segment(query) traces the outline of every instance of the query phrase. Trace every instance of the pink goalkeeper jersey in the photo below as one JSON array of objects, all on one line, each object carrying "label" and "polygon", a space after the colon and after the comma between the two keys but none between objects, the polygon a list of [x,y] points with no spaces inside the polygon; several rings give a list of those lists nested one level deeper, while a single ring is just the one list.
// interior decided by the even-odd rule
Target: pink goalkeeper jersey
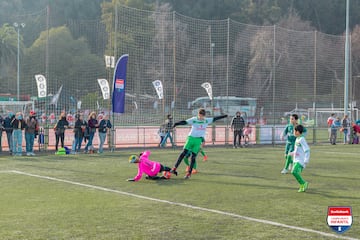
[{"label": "pink goalkeeper jersey", "polygon": [[138,172],[136,176],[134,178],[135,181],[139,181],[141,178],[143,173],[144,173],[150,176],[155,176],[159,173],[161,166],[162,165],[158,162],[152,161],[147,158],[151,155],[150,151],[146,151],[139,157],[140,162],[136,164],[138,164]]}]

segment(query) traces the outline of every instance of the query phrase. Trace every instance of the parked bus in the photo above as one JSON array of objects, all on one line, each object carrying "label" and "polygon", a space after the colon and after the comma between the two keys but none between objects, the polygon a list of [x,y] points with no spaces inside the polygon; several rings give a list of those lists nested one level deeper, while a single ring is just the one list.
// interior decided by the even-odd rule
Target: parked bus
[{"label": "parked bus", "polygon": [[191,102],[192,115],[197,115],[198,108],[205,108],[207,116],[217,116],[227,114],[230,116],[234,116],[237,111],[240,111],[245,117],[254,118],[256,113],[256,98],[249,98],[230,96],[219,96],[213,98],[213,102],[207,97],[200,97]]}]

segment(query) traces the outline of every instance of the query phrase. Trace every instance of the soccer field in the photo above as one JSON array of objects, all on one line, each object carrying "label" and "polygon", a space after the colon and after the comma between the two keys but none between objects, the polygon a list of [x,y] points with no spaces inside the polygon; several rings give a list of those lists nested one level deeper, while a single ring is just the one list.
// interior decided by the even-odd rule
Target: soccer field
[{"label": "soccer field", "polygon": [[[100,155],[39,155],[35,157],[12,157],[1,155],[0,160],[0,187],[1,191],[0,206],[0,239],[194,239],[359,239],[360,186],[359,181],[360,158],[358,145],[338,145],[334,146],[311,146],[310,163],[303,173],[303,178],[309,182],[309,190],[304,193],[297,193],[299,187],[292,174],[280,175],[284,163],[283,146],[269,147],[253,147],[237,149],[206,147],[209,161],[203,162],[200,155],[198,159],[198,172],[188,180],[183,180],[185,165],[179,166],[179,176],[174,176],[169,180],[146,180],[144,175],[140,182],[126,182],[126,179],[135,176],[137,172],[136,164],[128,164],[128,156],[140,152],[126,150]],[[338,235],[328,227],[326,222],[328,206],[352,206],[353,224],[349,231]],[[181,149],[154,149],[150,158],[172,167]]]}]

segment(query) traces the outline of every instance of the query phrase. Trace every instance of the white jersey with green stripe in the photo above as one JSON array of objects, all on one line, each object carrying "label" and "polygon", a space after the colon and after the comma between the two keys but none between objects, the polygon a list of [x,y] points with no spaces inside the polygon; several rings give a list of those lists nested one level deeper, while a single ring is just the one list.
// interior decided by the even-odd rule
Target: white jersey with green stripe
[{"label": "white jersey with green stripe", "polygon": [[297,162],[298,162],[303,166],[304,166],[309,163],[310,153],[310,149],[304,137],[304,136],[300,135],[302,136],[297,137],[295,142],[294,157],[293,161],[296,163]]},{"label": "white jersey with green stripe", "polygon": [[198,119],[198,117],[193,117],[191,118],[186,120],[187,124],[192,125],[191,132],[190,130],[189,136],[196,137],[201,137],[205,138],[206,130],[207,126],[213,122],[213,118],[205,118],[202,120]]}]

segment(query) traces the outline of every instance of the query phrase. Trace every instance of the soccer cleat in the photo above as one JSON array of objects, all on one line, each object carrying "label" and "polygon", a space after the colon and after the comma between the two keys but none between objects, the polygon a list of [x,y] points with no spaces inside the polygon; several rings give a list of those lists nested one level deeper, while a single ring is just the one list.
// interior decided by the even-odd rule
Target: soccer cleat
[{"label": "soccer cleat", "polygon": [[301,184],[299,189],[298,192],[304,192],[304,186],[305,185]]},{"label": "soccer cleat", "polygon": [[203,160],[204,162],[208,160],[208,156],[206,154],[203,158]]},{"label": "soccer cleat", "polygon": [[309,186],[308,182],[305,182],[303,185],[303,189],[304,193],[308,188],[308,184]]},{"label": "soccer cleat", "polygon": [[287,169],[283,169],[281,172],[281,174],[287,174],[288,172],[288,170]]},{"label": "soccer cleat", "polygon": [[189,172],[190,167],[188,166],[187,165],[185,172],[185,173]]},{"label": "soccer cleat", "polygon": [[170,171],[170,173],[172,173],[176,175],[177,177],[178,174],[176,170],[176,168],[172,168]]},{"label": "soccer cleat", "polygon": [[184,179],[189,179],[191,176],[190,172],[189,174],[188,172],[184,177]]},{"label": "soccer cleat", "polygon": [[192,174],[195,174],[199,172],[195,169],[193,169],[192,172]]}]

